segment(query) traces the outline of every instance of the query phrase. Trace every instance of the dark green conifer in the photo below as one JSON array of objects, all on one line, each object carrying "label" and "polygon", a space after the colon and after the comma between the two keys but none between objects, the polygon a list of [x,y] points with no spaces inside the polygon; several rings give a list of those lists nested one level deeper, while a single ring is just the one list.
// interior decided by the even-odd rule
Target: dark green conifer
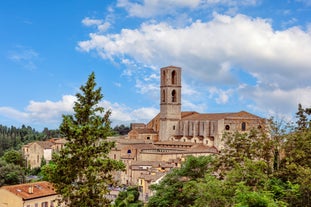
[{"label": "dark green conifer", "polygon": [[108,154],[115,144],[106,139],[111,133],[110,122],[109,118],[111,111],[106,111],[100,105],[100,100],[104,97],[101,93],[101,88],[95,89],[95,74],[91,73],[86,84],[80,87],[81,93],[76,94],[77,100],[74,105],[74,115],[63,115],[63,120],[60,126],[60,131],[67,141],[65,147],[59,154],[54,156],[53,161],[56,166],[51,171],[49,177],[54,185],[58,193],[62,195],[63,200],[68,206],[77,207],[83,207],[110,206],[110,201],[106,196],[110,190],[107,188],[115,182],[112,174],[115,171],[122,170],[124,167],[123,163],[109,158]]}]

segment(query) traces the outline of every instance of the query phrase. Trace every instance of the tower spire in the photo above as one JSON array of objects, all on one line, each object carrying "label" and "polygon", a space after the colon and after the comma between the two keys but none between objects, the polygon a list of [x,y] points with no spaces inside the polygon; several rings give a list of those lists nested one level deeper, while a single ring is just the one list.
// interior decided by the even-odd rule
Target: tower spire
[{"label": "tower spire", "polygon": [[174,135],[181,117],[181,67],[169,66],[167,67],[161,68],[161,72],[160,99],[160,121],[159,140],[162,141],[168,140]]}]

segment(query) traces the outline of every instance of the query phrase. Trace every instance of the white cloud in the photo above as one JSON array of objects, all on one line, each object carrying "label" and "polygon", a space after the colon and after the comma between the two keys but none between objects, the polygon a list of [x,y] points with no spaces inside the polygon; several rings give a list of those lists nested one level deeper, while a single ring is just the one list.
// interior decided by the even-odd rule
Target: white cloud
[{"label": "white cloud", "polygon": [[211,98],[215,98],[216,103],[219,104],[227,104],[231,95],[232,95],[233,91],[233,89],[224,90],[214,87],[213,87],[209,88],[210,99]]},{"label": "white cloud", "polygon": [[[296,102],[303,101],[301,96],[297,96],[294,91],[309,94],[307,87],[311,78],[311,34],[297,27],[292,27],[285,30],[274,30],[269,19],[253,18],[240,14],[232,17],[226,15],[214,14],[214,18],[208,22],[197,21],[186,27],[175,28],[164,22],[160,23],[144,23],[137,29],[122,29],[120,33],[101,35],[92,33],[89,40],[79,42],[79,49],[86,52],[93,50],[98,52],[102,58],[125,61],[139,65],[143,64],[158,67],[173,65],[183,67],[184,84],[192,80],[196,80],[196,84],[205,82],[206,86],[217,86],[226,87],[213,92],[217,103],[227,103],[234,88],[244,84],[244,90],[248,90],[247,97],[243,94],[247,100],[253,98],[257,104],[263,107],[256,91],[252,91],[246,80],[240,82],[232,72],[232,68],[238,68],[256,79],[257,86],[261,91],[261,97],[270,96],[272,91],[276,93],[278,91],[289,92],[286,100],[295,100],[295,102],[287,101],[287,107],[296,107]],[[157,90],[157,86],[146,84],[139,79],[136,86],[141,88],[142,93]],[[270,102],[266,99],[266,106],[272,106],[279,103],[276,94],[272,95]],[[286,106],[281,110],[285,111]]]},{"label": "white cloud", "polygon": [[144,1],[139,3],[137,2],[134,3],[129,0],[118,0],[118,1],[117,5],[126,9],[128,12],[130,16],[143,17],[150,17],[164,14],[175,13],[177,8],[194,8],[198,6],[200,2],[200,0],[190,0],[192,1],[186,0],[142,0]]},{"label": "white cloud", "polygon": [[92,19],[88,17],[87,17],[82,20],[82,24],[84,24],[86,26],[96,26],[99,32],[103,32],[107,30],[110,26],[110,23],[106,21],[105,23],[103,20],[99,19]]},{"label": "white cloud", "polygon": [[[70,95],[64,95],[60,101],[55,101],[55,102],[48,100],[43,102],[35,101],[31,101],[24,111],[20,111],[10,107],[0,107],[0,116],[9,118],[13,121],[23,124],[28,124],[32,126],[37,126],[41,128],[48,126],[53,126],[57,128],[61,122],[62,118],[62,114],[74,114],[73,107],[77,97]],[[128,125],[133,122],[146,122],[153,118],[158,112],[158,109],[154,108],[147,108],[145,107],[141,108],[133,109],[125,105],[116,103],[112,103],[104,100],[99,104],[104,107],[106,111],[110,109],[112,113],[110,117],[113,125],[120,124],[124,124]]]},{"label": "white cloud", "polygon": [[143,0],[139,1],[123,0],[118,0],[117,7],[121,7],[126,9],[130,16],[140,17],[147,18],[162,15],[167,15],[178,16],[182,13],[185,13],[178,10],[183,9],[188,9],[192,10],[200,8],[213,8],[218,5],[223,6],[229,7],[229,11],[236,10],[241,6],[253,6],[258,4],[259,0]]}]

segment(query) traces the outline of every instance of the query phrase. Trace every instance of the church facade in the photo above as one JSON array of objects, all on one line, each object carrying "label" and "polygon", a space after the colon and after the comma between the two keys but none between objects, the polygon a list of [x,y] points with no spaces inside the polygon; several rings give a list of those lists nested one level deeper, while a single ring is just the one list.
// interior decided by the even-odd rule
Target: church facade
[{"label": "church facade", "polygon": [[182,85],[181,83],[182,71],[181,67],[169,66],[160,69],[161,76],[160,85],[160,112],[151,120],[146,124],[141,123],[137,124],[132,124],[131,129],[127,136],[118,139],[114,138],[116,142],[116,148],[111,151],[110,156],[115,159],[122,159],[126,166],[126,171],[119,175],[121,183],[127,185],[136,185],[141,186],[144,201],[152,192],[148,191],[148,186],[152,183],[157,182],[158,179],[172,168],[180,166],[181,162],[189,155],[197,156],[215,154],[220,153],[223,146],[222,137],[225,132],[245,131],[246,132],[253,128],[260,128],[265,126],[265,119],[245,111],[222,113],[200,113],[193,111],[181,111],[181,99]]}]

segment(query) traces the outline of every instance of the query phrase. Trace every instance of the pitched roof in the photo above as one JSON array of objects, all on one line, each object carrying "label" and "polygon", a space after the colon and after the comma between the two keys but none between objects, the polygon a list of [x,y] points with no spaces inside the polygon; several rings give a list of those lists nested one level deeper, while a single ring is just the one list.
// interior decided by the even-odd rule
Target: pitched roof
[{"label": "pitched roof", "polygon": [[20,197],[24,200],[27,200],[42,197],[50,196],[55,195],[57,194],[54,189],[51,183],[44,181],[40,182],[38,182],[21,184],[17,185],[5,186],[1,187],[1,189],[4,189],[14,194],[19,197]]},{"label": "pitched roof", "polygon": [[135,131],[139,133],[140,134],[155,134],[158,133],[153,130],[154,129],[147,128],[136,128],[132,130]]},{"label": "pitched roof", "polygon": [[182,119],[185,120],[213,120],[230,119],[238,119],[242,118],[253,119],[259,119],[261,118],[257,116],[252,114],[245,111],[241,111],[239,112],[221,113],[210,113],[202,114],[195,112],[183,112]]},{"label": "pitched roof", "polygon": [[48,141],[37,141],[36,143],[42,147],[42,148],[47,149],[51,149],[54,144],[52,142]]}]

